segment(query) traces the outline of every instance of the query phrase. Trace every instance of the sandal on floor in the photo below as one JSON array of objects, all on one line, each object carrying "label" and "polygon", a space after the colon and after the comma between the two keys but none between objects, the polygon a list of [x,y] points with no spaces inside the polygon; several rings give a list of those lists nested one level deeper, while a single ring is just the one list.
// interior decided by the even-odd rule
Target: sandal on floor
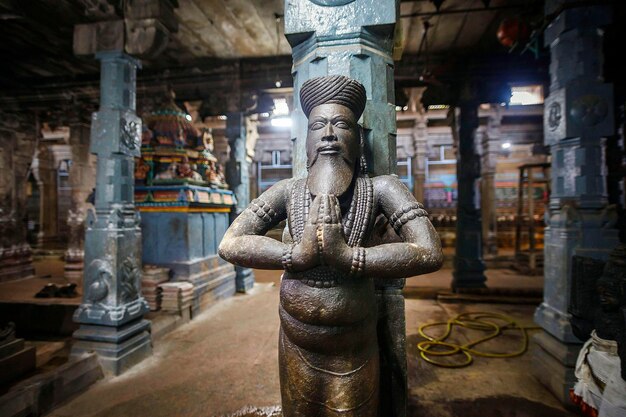
[{"label": "sandal on floor", "polygon": [[58,287],[54,284],[52,283],[48,283],[37,293],[35,295],[36,298],[55,298],[58,290]]},{"label": "sandal on floor", "polygon": [[70,298],[76,297],[79,294],[76,292],[76,288],[77,284],[75,283],[69,283],[65,285],[64,285],[57,289],[56,294],[57,297]]}]

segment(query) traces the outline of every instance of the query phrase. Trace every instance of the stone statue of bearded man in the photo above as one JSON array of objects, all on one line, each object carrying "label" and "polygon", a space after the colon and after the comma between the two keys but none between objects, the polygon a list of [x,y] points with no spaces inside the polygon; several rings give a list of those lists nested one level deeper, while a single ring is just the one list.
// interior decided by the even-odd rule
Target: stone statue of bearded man
[{"label": "stone statue of bearded man", "polygon": [[[279,311],[281,326],[279,345],[279,361],[283,416],[378,416],[379,358],[376,328],[378,318],[373,278],[401,278],[435,271],[441,266],[442,256],[439,238],[422,207],[397,177],[387,175],[369,178],[364,156],[362,129],[357,123],[366,105],[366,91],[359,82],[343,76],[328,76],[309,80],[303,84],[300,95],[301,106],[308,119],[308,132],[306,141],[308,176],[304,179],[290,179],[279,182],[253,201],[229,228],[219,248],[220,255],[229,262],[246,267],[265,269],[283,269]],[[378,215],[383,215],[400,238],[396,243],[376,244],[372,231]],[[285,218],[287,223],[282,242],[263,236]],[[381,415],[390,415],[381,409]]]}]

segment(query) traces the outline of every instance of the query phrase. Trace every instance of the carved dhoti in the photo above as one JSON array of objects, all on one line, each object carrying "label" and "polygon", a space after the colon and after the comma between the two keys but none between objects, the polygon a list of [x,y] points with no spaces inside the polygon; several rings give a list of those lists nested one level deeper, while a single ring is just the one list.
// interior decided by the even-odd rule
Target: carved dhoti
[{"label": "carved dhoti", "polygon": [[[281,286],[281,304],[280,308],[281,330],[279,345],[279,358],[283,413],[284,417],[305,416],[373,417],[377,415],[379,386],[379,360],[376,337],[376,306],[372,280],[342,277],[322,267],[311,273],[296,275],[285,274]],[[324,286],[331,282],[333,286]]]}]

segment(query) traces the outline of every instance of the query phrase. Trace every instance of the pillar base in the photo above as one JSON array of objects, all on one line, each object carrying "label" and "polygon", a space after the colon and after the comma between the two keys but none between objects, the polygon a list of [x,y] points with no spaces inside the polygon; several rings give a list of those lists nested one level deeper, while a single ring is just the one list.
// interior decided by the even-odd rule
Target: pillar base
[{"label": "pillar base", "polygon": [[583,343],[572,344],[563,342],[544,331],[532,337],[531,352],[533,360],[531,370],[535,378],[551,391],[564,406],[572,408],[573,406],[570,400],[569,393],[574,386],[576,379],[574,373],[576,360]]},{"label": "pillar base", "polygon": [[533,320],[547,332],[559,340],[563,341],[565,343],[578,344],[582,342],[573,334],[569,315],[562,313],[544,302],[536,309]]},{"label": "pillar base", "polygon": [[487,279],[484,273],[486,268],[483,261],[479,259],[472,259],[455,257],[452,285],[452,289],[455,291],[459,289],[478,288],[487,288],[485,283]]},{"label": "pillar base", "polygon": [[236,274],[236,291],[240,293],[246,293],[252,289],[255,281],[255,277],[252,269],[238,266],[235,266]]},{"label": "pillar base", "polygon": [[86,353],[95,352],[105,373],[111,375],[119,375],[136,364],[149,357],[152,353],[152,344],[150,331],[151,323],[147,320],[140,319],[121,326],[117,328],[113,327],[83,324],[73,335],[76,340],[72,348],[71,356],[81,356]]}]

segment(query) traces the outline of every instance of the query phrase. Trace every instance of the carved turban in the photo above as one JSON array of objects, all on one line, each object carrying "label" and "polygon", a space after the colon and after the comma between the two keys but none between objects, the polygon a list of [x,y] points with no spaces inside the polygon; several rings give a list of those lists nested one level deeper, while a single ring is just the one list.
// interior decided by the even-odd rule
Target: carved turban
[{"label": "carved turban", "polygon": [[307,80],[301,87],[300,96],[301,107],[307,118],[313,108],[322,104],[330,103],[339,104],[350,108],[358,120],[363,112],[366,104],[366,92],[364,86],[357,81],[347,77],[339,75],[319,77]]}]

